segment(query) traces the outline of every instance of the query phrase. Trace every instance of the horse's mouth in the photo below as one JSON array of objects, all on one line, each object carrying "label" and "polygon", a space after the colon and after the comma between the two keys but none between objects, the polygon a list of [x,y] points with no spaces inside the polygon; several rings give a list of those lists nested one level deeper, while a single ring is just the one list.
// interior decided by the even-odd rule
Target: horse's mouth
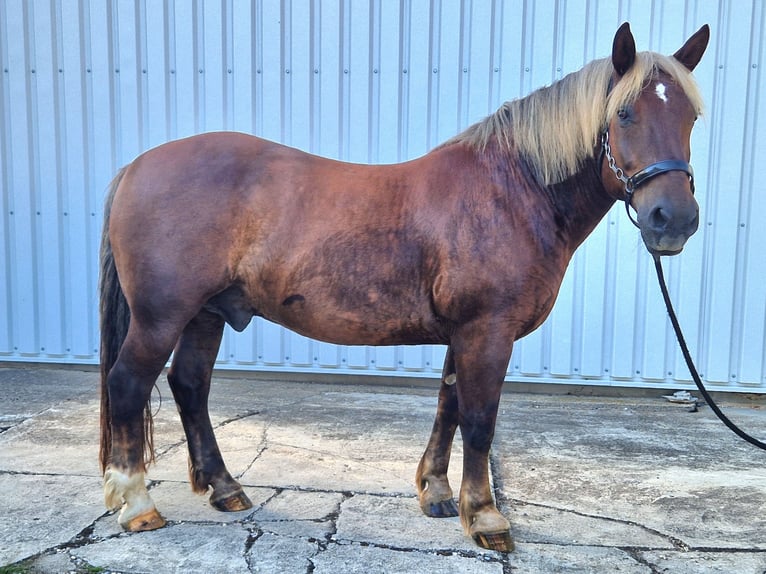
[{"label": "horse's mouth", "polygon": [[680,254],[683,250],[683,247],[676,249],[669,250],[671,249],[658,250],[654,249],[647,249],[653,256],[672,256]]},{"label": "horse's mouth", "polygon": [[656,234],[646,233],[642,230],[642,238],[647,249],[653,256],[671,256],[680,254],[683,250],[689,237],[694,233],[684,233],[673,236],[663,235],[658,237]]}]

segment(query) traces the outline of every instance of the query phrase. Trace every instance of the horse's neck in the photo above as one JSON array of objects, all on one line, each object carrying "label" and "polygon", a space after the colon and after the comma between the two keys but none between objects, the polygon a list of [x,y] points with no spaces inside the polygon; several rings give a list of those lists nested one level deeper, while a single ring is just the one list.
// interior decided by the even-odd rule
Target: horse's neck
[{"label": "horse's neck", "polygon": [[550,198],[559,213],[567,222],[567,229],[573,250],[577,248],[597,226],[615,202],[614,198],[609,196],[601,180],[597,158],[588,158],[579,172],[563,182],[549,187],[547,191]]}]

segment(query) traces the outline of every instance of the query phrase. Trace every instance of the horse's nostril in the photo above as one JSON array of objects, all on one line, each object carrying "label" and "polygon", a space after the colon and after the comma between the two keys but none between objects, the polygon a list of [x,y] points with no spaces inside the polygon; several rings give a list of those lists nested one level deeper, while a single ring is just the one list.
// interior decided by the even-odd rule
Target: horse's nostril
[{"label": "horse's nostril", "polygon": [[646,229],[662,235],[682,235],[688,237],[696,231],[699,220],[699,214],[697,209],[693,211],[680,209],[675,209],[671,206],[666,206],[656,205],[649,213],[645,221]]},{"label": "horse's nostril", "polygon": [[669,215],[660,207],[657,207],[651,212],[649,220],[653,229],[657,230],[661,230],[665,228],[667,224],[670,219]]}]

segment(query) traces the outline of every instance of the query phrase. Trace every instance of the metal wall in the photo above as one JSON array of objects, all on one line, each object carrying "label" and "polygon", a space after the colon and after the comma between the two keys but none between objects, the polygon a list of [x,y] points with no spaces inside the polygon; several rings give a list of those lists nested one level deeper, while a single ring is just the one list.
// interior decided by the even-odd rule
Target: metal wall
[{"label": "metal wall", "polygon": [[[692,145],[703,224],[682,255],[666,263],[666,272],[686,335],[704,378],[715,389],[762,391],[766,388],[766,254],[766,217],[756,201],[765,191],[757,172],[766,160],[765,9],[761,0],[746,1],[480,0],[165,0],[0,0],[0,188],[0,361],[97,363],[97,256],[104,191],[117,168],[158,143],[200,132],[223,129],[249,132],[330,157],[361,162],[393,162],[415,157],[512,99],[610,53],[612,37],[620,22],[630,20],[639,48],[671,53],[704,22],[712,26],[712,42],[696,73],[709,107],[695,129]],[[650,258],[618,205],[576,254],[551,317],[542,328],[516,345],[508,376],[514,380],[633,386],[684,387],[690,380],[665,316]],[[342,347],[314,342],[257,319],[242,335],[228,331],[218,359],[221,368],[423,376],[437,376],[445,352],[441,346],[384,348]]]}]

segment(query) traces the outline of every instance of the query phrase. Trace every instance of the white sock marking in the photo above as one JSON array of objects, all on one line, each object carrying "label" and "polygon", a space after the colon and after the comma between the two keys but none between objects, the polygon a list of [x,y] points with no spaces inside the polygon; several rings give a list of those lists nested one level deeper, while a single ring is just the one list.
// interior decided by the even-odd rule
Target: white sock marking
[{"label": "white sock marking", "polygon": [[144,473],[139,472],[129,476],[109,466],[106,471],[104,477],[105,505],[112,510],[122,507],[118,520],[121,526],[126,527],[130,520],[141,514],[151,511],[155,506],[145,486]]}]

